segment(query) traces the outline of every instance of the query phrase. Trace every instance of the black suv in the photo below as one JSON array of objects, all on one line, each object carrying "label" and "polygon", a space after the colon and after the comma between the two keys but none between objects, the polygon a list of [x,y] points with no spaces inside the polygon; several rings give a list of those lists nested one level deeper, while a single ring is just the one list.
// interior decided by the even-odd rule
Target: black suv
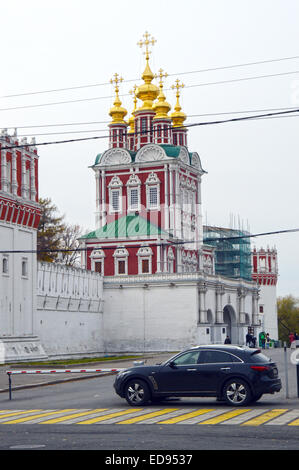
[{"label": "black suv", "polygon": [[232,406],[242,406],[260,399],[263,394],[281,391],[281,383],[276,365],[258,349],[228,345],[206,345],[191,348],[178,354],[161,364],[150,366],[136,366],[120,372],[116,377],[114,384],[115,391],[120,397],[125,398],[131,406],[141,406],[150,401],[154,401],[167,397],[201,396],[205,397],[214,396]]}]

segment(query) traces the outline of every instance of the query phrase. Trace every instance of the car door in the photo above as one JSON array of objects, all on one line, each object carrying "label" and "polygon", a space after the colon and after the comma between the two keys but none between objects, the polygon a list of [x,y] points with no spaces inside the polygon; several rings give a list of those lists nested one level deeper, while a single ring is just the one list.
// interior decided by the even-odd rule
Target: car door
[{"label": "car door", "polygon": [[199,392],[206,392],[215,393],[220,385],[227,376],[234,372],[234,370],[238,368],[238,364],[240,364],[241,360],[235,356],[227,352],[218,350],[206,349],[207,350],[202,350],[199,359],[199,365],[198,374],[201,378],[198,382],[199,386]]},{"label": "car door", "polygon": [[199,388],[198,382],[199,378],[198,372],[199,366],[198,362],[200,353],[199,349],[185,352],[178,356],[173,360],[168,362],[161,367],[160,370],[155,373],[155,380],[158,386],[158,391],[161,393],[184,393],[182,392],[193,393]]}]

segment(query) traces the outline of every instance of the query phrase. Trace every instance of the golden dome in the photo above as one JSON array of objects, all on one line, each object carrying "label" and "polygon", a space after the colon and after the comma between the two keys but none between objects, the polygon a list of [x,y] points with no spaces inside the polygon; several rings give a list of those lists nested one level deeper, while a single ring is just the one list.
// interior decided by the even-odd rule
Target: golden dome
[{"label": "golden dome", "polygon": [[161,69],[160,68],[159,73],[156,77],[160,77],[160,82],[159,86],[160,90],[158,97],[158,101],[153,105],[153,109],[156,113],[154,120],[158,119],[169,118],[168,113],[171,109],[171,105],[166,101],[166,98],[163,92],[163,77],[167,78],[168,74],[166,73],[163,74],[163,70]]},{"label": "golden dome", "polygon": [[171,114],[171,118],[173,123],[173,127],[184,127],[183,124],[187,117],[186,114],[181,111],[181,107],[179,101],[180,93],[179,89],[184,87],[183,83],[180,84],[178,78],[175,83],[175,85],[172,85],[172,89],[176,89],[176,97],[177,99],[176,104],[174,108],[175,111]]},{"label": "golden dome", "polygon": [[116,96],[115,97],[114,106],[110,109],[109,114],[112,118],[112,120],[111,124],[128,124],[123,120],[127,113],[127,110],[121,106],[121,102],[118,94],[119,90],[118,83],[123,81],[124,80],[120,77],[119,77],[117,73],[114,74],[114,79],[111,79],[110,82],[111,84],[115,83],[115,92]]},{"label": "golden dome", "polygon": [[143,84],[137,88],[136,95],[143,102],[142,106],[138,108],[138,111],[143,110],[152,110],[153,102],[157,97],[159,93],[159,88],[155,85],[151,83],[154,78],[154,75],[150,68],[149,63],[149,58],[150,52],[148,48],[149,44],[153,45],[157,41],[153,38],[150,39],[150,35],[146,32],[143,36],[144,36],[145,40],[138,43],[137,44],[141,47],[145,46],[146,66],[144,71],[142,75],[142,79],[144,80],[144,84]]}]

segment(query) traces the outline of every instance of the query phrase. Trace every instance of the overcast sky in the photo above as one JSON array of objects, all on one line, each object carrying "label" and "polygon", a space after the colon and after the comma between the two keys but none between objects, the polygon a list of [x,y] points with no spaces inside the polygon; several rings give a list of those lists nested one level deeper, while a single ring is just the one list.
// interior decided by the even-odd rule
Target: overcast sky
[{"label": "overcast sky", "polygon": [[[187,117],[189,123],[248,115],[249,111],[299,107],[299,58],[205,72],[201,70],[299,56],[299,2],[295,0],[153,0],[149,1],[53,0],[1,0],[1,25],[0,128],[8,128],[11,133],[16,126],[20,135],[36,136],[37,142],[106,135],[113,92],[111,85],[97,86],[52,92],[48,90],[107,83],[116,71],[126,80],[121,86],[121,94],[126,95],[135,83],[139,85],[144,66],[144,56],[137,44],[146,30],[157,40],[149,62],[154,73],[161,67],[170,75],[165,84],[165,92],[168,103],[175,105],[174,91],[169,89],[177,77],[185,83],[181,101],[183,111],[188,115],[216,114],[211,116]],[[233,214],[237,227],[240,219],[246,228],[249,223],[251,233],[257,233],[298,228],[299,175],[298,140],[299,120],[297,116],[266,119],[191,128],[188,133],[189,150],[198,152],[203,166],[208,173],[203,177],[202,191],[204,223],[229,227]],[[95,229],[95,184],[93,171],[88,167],[94,163],[96,155],[107,148],[107,139],[96,140],[39,147],[40,160],[39,183],[41,197],[50,197],[69,223],[76,223],[90,230]],[[298,281],[299,254],[298,247],[299,232],[256,238],[252,243],[258,247],[276,247],[278,251],[279,275],[277,294],[299,296]],[[132,98],[124,95],[121,100],[130,114],[132,107]],[[88,98],[98,98],[74,103],[48,104]],[[278,76],[246,80],[239,79],[282,73]],[[78,123],[72,126],[56,125]],[[228,83],[211,83],[234,80]],[[22,96],[7,96],[31,93]],[[221,115],[215,113],[233,113]]]}]

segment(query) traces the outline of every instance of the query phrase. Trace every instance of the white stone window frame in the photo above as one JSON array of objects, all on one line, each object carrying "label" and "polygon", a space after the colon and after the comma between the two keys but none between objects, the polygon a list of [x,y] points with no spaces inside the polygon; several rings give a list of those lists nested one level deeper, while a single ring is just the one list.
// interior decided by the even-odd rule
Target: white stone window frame
[{"label": "white stone window frame", "polygon": [[[146,206],[148,210],[160,210],[160,185],[161,183],[156,173],[152,171],[149,175],[146,181]],[[150,199],[150,189],[153,189],[154,187],[157,191],[157,201],[155,205],[152,205]]]},{"label": "white stone window frame", "polygon": [[[141,181],[136,173],[132,173],[126,184],[127,190],[127,208],[128,212],[139,212],[141,207]],[[137,191],[137,205],[132,206],[131,202],[131,195],[134,190]]]},{"label": "white stone window frame", "polygon": [[[108,183],[109,193],[109,213],[118,213],[122,212],[122,188],[123,184],[119,177],[115,175],[111,180],[109,184]],[[116,209],[113,205],[113,193],[118,193],[118,208]]]},{"label": "white stone window frame", "polygon": [[170,273],[174,273],[174,264],[175,256],[172,248],[171,247],[168,249],[167,258],[167,264],[168,272]]},{"label": "white stone window frame", "polygon": [[[139,275],[143,275],[152,274],[152,259],[153,253],[152,249],[148,246],[141,246],[137,252],[138,260],[138,273]],[[146,260],[149,262],[149,272],[145,273],[142,270],[142,261],[143,261]]]},{"label": "white stone window frame", "polygon": [[24,257],[22,257],[21,262],[21,277],[24,279],[28,279],[29,275],[28,270],[28,258]]},{"label": "white stone window frame", "polygon": [[1,267],[2,275],[8,277],[9,275],[9,255],[3,253],[1,263]]},{"label": "white stone window frame", "polygon": [[99,248],[93,250],[90,256],[91,260],[91,269],[93,272],[97,272],[95,270],[95,266],[96,262],[101,262],[101,275],[104,275],[104,268],[105,254],[103,250]]},{"label": "white stone window frame", "polygon": [[[117,247],[113,254],[114,260],[114,271],[115,275],[120,276],[124,276],[128,275],[128,260],[129,254],[128,250],[124,247]],[[119,273],[119,268],[118,264],[120,260],[125,262],[125,273]]]}]

